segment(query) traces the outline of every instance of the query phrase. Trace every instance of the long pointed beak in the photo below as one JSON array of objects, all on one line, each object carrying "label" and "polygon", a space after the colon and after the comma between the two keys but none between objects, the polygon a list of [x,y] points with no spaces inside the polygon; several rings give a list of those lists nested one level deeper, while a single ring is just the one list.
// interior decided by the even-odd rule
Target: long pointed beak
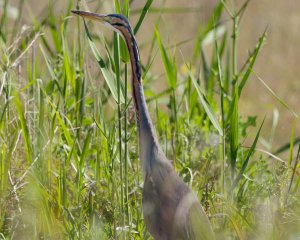
[{"label": "long pointed beak", "polygon": [[104,14],[100,14],[89,12],[83,11],[73,10],[71,11],[74,15],[75,14],[85,18],[92,20],[96,20],[102,22],[108,22],[108,16]]}]

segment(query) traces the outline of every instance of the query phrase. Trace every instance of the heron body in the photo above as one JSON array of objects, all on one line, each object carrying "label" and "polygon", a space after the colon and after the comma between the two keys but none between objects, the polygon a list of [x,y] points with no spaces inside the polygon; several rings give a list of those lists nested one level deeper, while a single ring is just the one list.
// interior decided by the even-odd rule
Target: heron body
[{"label": "heron body", "polygon": [[74,13],[86,18],[99,21],[119,32],[125,41],[129,52],[132,70],[132,84],[133,98],[135,106],[138,130],[139,134],[139,155],[141,163],[144,183],[143,194],[143,210],[145,223],[151,235],[157,240],[184,240],[188,239],[195,240],[211,240],[215,238],[209,221],[205,213],[196,196],[188,187],[174,170],[172,165],[163,152],[158,142],[155,132],[147,107],[144,95],[141,77],[141,69],[137,44],[131,27],[126,17],[118,14],[113,14],[105,15],[81,11],[71,11]]}]

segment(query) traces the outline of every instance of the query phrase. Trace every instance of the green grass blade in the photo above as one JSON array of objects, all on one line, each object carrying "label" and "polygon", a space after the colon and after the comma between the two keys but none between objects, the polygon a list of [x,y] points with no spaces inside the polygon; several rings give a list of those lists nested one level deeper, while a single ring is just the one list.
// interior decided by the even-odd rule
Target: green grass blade
[{"label": "green grass blade", "polygon": [[10,100],[8,100],[5,104],[3,108],[2,112],[0,116],[0,129],[1,129],[5,122],[4,120],[5,118],[5,114],[7,109],[8,109],[10,102]]},{"label": "green grass blade", "polygon": [[123,13],[128,19],[129,16],[129,0],[125,0],[124,2]]},{"label": "green grass blade", "polygon": [[88,155],[89,151],[90,144],[92,137],[93,132],[93,128],[91,126],[90,129],[89,128],[88,133],[85,139],[83,148],[81,153],[80,160],[80,169],[82,169],[87,155]]},{"label": "green grass blade", "polygon": [[250,56],[248,60],[249,64],[249,65],[240,83],[239,84],[238,88],[239,98],[240,96],[242,91],[246,83],[249,78],[250,74],[252,71],[254,64],[263,44],[265,42],[266,34],[267,29],[266,29],[260,38],[258,43],[254,51]]},{"label": "green grass blade", "polygon": [[40,46],[41,51],[46,63],[47,68],[54,83],[56,83],[56,85],[61,93],[63,93],[63,92],[62,88],[63,89],[59,83],[58,79],[54,70],[52,66],[52,63],[50,59],[41,45]]},{"label": "green grass blade", "polygon": [[41,45],[40,46],[40,47],[42,54],[44,57],[47,67],[52,78],[53,79],[57,79],[52,67],[51,66],[51,61],[50,59]]},{"label": "green grass blade", "polygon": [[9,189],[8,187],[9,179],[8,172],[13,160],[13,153],[14,149],[17,139],[18,134],[16,132],[12,134],[11,135],[11,143],[10,143],[8,148],[4,150],[3,148],[1,155],[0,153],[0,200],[4,192],[5,192]]},{"label": "green grass blade", "polygon": [[[290,143],[291,142],[287,143],[280,147],[275,151],[274,150],[273,154],[276,155],[280,154],[290,149]],[[294,140],[294,145],[299,144],[300,142],[300,137],[296,138]]]},{"label": "green grass blade", "polygon": [[[293,183],[296,172],[300,157],[300,144],[299,144],[296,158],[295,163],[292,169],[292,174],[288,190],[288,192],[289,194]],[[297,189],[296,190],[297,183],[294,190],[295,193]],[[299,178],[300,180],[300,175]],[[288,198],[288,193],[287,196]]]},{"label": "green grass blade", "polygon": [[121,8],[119,1],[120,0],[115,0],[114,3],[115,3],[115,7],[116,13],[121,14],[122,13]]},{"label": "green grass blade", "polygon": [[128,63],[130,59],[126,44],[123,39],[124,38],[120,38],[120,57],[122,61],[122,62],[127,63]]},{"label": "green grass blade", "polygon": [[134,28],[134,34],[138,34],[137,33],[139,30],[141,26],[142,22],[143,22],[146,15],[153,2],[153,0],[147,0],[147,1],[144,7],[137,23],[135,27]]},{"label": "green grass blade", "polygon": [[265,119],[262,122],[260,127],[253,142],[243,163],[240,171],[233,184],[232,189],[234,189],[235,188],[242,177],[248,165],[250,158],[254,152],[259,138],[262,127],[264,123]]},{"label": "green grass blade", "polygon": [[168,54],[165,47],[163,45],[161,40],[160,35],[157,29],[156,28],[155,32],[157,40],[159,46],[162,59],[167,76],[167,78],[170,88],[171,86],[174,90],[176,88],[177,80],[177,71],[176,62],[175,58],[171,59],[171,58]]},{"label": "green grass blade", "polygon": [[192,74],[190,72],[190,76],[193,83],[195,87],[199,97],[201,103],[205,111],[214,127],[216,128],[221,136],[223,136],[223,131],[215,114],[208,102],[207,103],[203,95],[200,87],[196,81],[196,80]]},{"label": "green grass blade", "polygon": [[64,68],[66,76],[66,80],[70,83],[73,88],[73,91],[75,88],[75,79],[71,65],[70,61],[71,61],[69,56],[68,49],[67,45],[68,43],[65,38],[65,33],[64,24],[62,24],[61,27],[61,32],[62,46],[63,58]]},{"label": "green grass blade", "polygon": [[202,66],[203,72],[205,84],[206,89],[208,88],[208,84],[210,77],[211,73],[211,69],[209,68],[205,54],[205,53],[202,47],[201,46],[200,52],[201,50],[201,54]]},{"label": "green grass blade", "polygon": [[199,55],[200,52],[201,54],[201,47],[203,39],[204,39],[209,32],[215,28],[219,21],[221,17],[223,10],[223,4],[221,0],[215,7],[207,24],[204,29],[202,28],[204,27],[200,26],[198,32],[196,40],[196,45],[194,49],[194,54],[193,58],[196,59]]},{"label": "green grass blade", "polygon": [[[120,57],[123,62],[126,63],[129,61],[129,56],[126,44],[123,39],[124,38],[120,38]],[[124,3],[124,10],[123,14],[128,18],[129,12],[129,1],[127,0]],[[119,2],[119,0],[115,0],[115,7],[116,11],[118,14],[122,14],[121,6]]]},{"label": "green grass blade", "polygon": [[[64,122],[64,121],[57,109],[57,108],[45,91],[45,90],[41,88],[41,89],[46,97],[48,101],[48,102],[52,108],[55,113],[55,114],[57,118],[61,128],[62,128],[64,135],[65,138],[68,144],[68,146],[73,146],[73,138],[72,138],[66,125]],[[72,129],[72,126],[71,127]]]},{"label": "green grass blade", "polygon": [[30,163],[32,162],[32,153],[33,155],[32,149],[29,131],[27,124],[27,122],[25,118],[25,114],[24,109],[22,102],[20,98],[20,95],[16,93],[14,97],[14,101],[18,115],[21,125],[22,133],[25,144],[26,150],[27,161]]},{"label": "green grass blade", "polygon": [[[116,79],[105,64],[105,63],[100,54],[97,48],[92,39],[85,21],[84,22],[85,30],[87,35],[89,44],[93,54],[95,57],[100,67],[101,71],[108,86],[112,94],[112,95],[116,102],[118,102],[118,95],[117,84]],[[120,94],[120,99],[121,103],[124,103],[124,96],[122,92],[122,90]]]},{"label": "green grass blade", "polygon": [[292,131],[290,139],[290,144],[289,155],[289,159],[288,164],[290,167],[293,159],[294,140],[295,140],[294,134],[295,136],[295,127],[292,127]]},{"label": "green grass blade", "polygon": [[[298,150],[295,163],[293,170],[293,174],[291,180],[290,187],[292,183],[294,178],[295,174],[297,168],[300,168],[299,162],[300,158],[300,145],[299,143]],[[294,192],[295,193],[297,192],[300,182],[300,176],[299,174],[298,179],[295,185]]]},{"label": "green grass blade", "polygon": [[235,167],[237,158],[239,143],[239,139],[238,120],[239,120],[238,113],[238,97],[239,96],[235,95],[232,104],[232,113],[230,117],[230,130],[229,134],[230,138],[230,154],[231,154],[230,158],[232,170],[234,172]]},{"label": "green grass blade", "polygon": [[298,119],[299,117],[297,113],[292,109],[288,106],[288,104],[275,93],[263,80],[264,79],[260,78],[255,72],[255,74],[257,78],[267,89],[276,100],[288,110]]}]

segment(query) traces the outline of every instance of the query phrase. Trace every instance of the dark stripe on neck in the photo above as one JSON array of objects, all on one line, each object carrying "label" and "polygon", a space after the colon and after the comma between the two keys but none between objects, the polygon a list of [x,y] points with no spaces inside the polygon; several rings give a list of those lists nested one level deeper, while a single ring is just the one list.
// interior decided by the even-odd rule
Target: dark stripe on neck
[{"label": "dark stripe on neck", "polygon": [[140,83],[141,81],[141,67],[140,63],[139,54],[138,48],[134,37],[132,33],[133,32],[130,32],[131,34],[132,47],[134,58],[135,67],[136,71],[137,78]]},{"label": "dark stripe on neck", "polygon": [[126,29],[126,26],[122,23],[113,23],[112,26],[116,26],[125,27]]}]

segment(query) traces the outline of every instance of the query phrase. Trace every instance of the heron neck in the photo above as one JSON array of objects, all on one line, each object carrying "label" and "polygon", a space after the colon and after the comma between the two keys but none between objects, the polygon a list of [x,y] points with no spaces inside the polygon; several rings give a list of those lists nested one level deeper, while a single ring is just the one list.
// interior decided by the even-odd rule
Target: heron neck
[{"label": "heron neck", "polygon": [[142,162],[143,172],[145,175],[149,170],[151,164],[148,159],[149,153],[151,157],[151,151],[155,148],[160,148],[158,143],[153,125],[150,117],[145,99],[142,82],[141,75],[141,69],[139,57],[139,53],[137,45],[134,37],[131,32],[129,39],[125,38],[129,53],[131,62],[132,74],[132,91],[136,114],[138,128],[139,132],[140,154],[140,158]]},{"label": "heron neck", "polygon": [[132,33],[131,35],[131,39],[126,41],[131,61],[132,77],[132,91],[136,114],[138,127],[140,132],[145,131],[149,132],[153,137],[154,135],[154,131],[153,126],[148,110],[144,94],[141,76],[141,69],[138,48],[134,37]]}]

